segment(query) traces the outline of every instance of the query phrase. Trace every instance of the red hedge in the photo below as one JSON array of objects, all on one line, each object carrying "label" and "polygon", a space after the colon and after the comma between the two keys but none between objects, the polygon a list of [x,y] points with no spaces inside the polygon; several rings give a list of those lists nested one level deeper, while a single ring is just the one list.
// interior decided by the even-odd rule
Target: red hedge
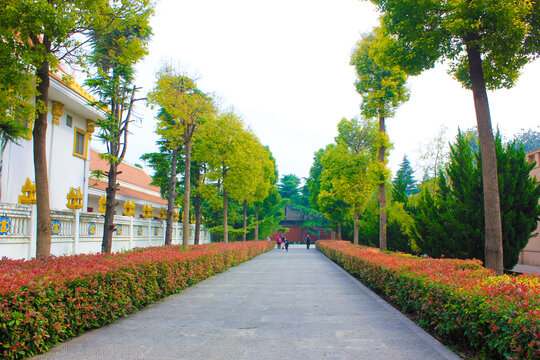
[{"label": "red hedge", "polygon": [[414,312],[418,317],[421,325],[430,327],[443,336],[468,345],[476,349],[490,359],[540,359],[540,276],[531,275],[509,276],[495,276],[494,272],[483,267],[479,260],[439,259],[421,258],[406,254],[382,252],[377,249],[354,245],[344,241],[318,241],[317,248],[322,252],[368,286],[383,293],[405,312]]},{"label": "red hedge", "polygon": [[243,242],[226,244],[213,244],[193,246],[187,252],[178,246],[156,247],[135,250],[123,253],[53,257],[26,261],[1,258],[0,263],[0,341],[2,345],[0,352],[2,358],[17,359],[43,352],[64,339],[75,336],[88,329],[102,326],[160,299],[254,257],[273,248],[273,242]]}]

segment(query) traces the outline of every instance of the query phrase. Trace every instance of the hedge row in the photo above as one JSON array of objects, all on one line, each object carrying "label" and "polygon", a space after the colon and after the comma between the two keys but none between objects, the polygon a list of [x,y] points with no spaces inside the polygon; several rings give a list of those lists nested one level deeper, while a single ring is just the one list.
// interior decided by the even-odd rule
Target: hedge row
[{"label": "hedge row", "polygon": [[540,359],[540,277],[531,275],[509,276],[497,276],[490,270],[484,268],[479,260],[436,259],[421,258],[406,254],[382,252],[377,249],[358,246],[342,241],[318,241],[317,248],[322,252],[368,286],[383,293],[404,312],[416,314],[421,325],[432,329],[443,337],[473,348],[489,359]]},{"label": "hedge row", "polygon": [[41,353],[63,340],[75,336],[88,329],[100,327],[162,298],[245,261],[273,248],[273,242],[244,242],[227,244],[213,244],[193,246],[187,251],[178,246],[155,247],[114,254],[82,255],[33,259],[28,261],[0,259],[0,352],[1,358],[16,359]]}]

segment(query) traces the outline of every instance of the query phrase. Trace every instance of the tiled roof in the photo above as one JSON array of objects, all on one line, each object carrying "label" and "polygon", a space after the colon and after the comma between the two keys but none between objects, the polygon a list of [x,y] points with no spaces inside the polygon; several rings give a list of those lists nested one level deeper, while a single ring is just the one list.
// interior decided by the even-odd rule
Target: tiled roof
[{"label": "tiled roof", "polygon": [[[135,167],[121,162],[118,167],[119,174],[117,178],[119,182],[122,182],[160,194],[160,188],[152,185],[151,186],[152,178],[141,169]],[[128,197],[166,205],[167,201],[161,198],[159,195],[155,196],[142,191],[138,191],[134,189],[124,187],[120,185],[117,192],[119,194]],[[109,166],[105,160],[101,159],[96,151],[91,150],[90,157],[90,171],[99,170],[108,171]],[[89,186],[99,190],[105,190],[107,183],[106,178],[102,181],[90,178]]]},{"label": "tiled roof", "polygon": [[[150,190],[155,191],[159,193],[160,191],[159,187],[151,185],[152,178],[141,169],[121,162],[118,166],[118,171],[121,172],[118,176],[118,180]],[[90,171],[99,170],[106,171],[110,170],[106,160],[101,159],[96,151],[91,150],[90,159]]]},{"label": "tiled roof", "polygon": [[[117,191],[117,194],[125,196],[130,198],[143,200],[144,201],[148,201],[159,204],[163,205],[167,205],[167,200],[160,198],[162,197],[155,196],[145,193],[130,189],[127,189],[120,186]],[[89,186],[92,188],[105,191],[108,183],[91,178],[89,181]]]}]

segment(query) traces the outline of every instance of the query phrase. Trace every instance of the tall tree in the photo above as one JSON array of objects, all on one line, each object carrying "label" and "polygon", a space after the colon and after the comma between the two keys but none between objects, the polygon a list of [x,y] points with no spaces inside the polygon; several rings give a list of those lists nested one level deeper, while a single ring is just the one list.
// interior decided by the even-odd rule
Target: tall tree
[{"label": "tall tree", "polygon": [[350,120],[344,119],[338,124],[338,135],[336,139],[337,145],[329,149],[322,160],[324,169],[322,174],[323,182],[329,181],[337,197],[352,207],[354,220],[353,225],[354,229],[353,240],[354,244],[358,244],[358,217],[368,201],[373,190],[373,185],[377,180],[378,169],[374,167],[376,157],[377,145],[379,141],[375,123],[368,120],[354,118]]},{"label": "tall tree", "polygon": [[194,159],[208,164],[208,172],[207,176],[210,181],[216,182],[218,186],[217,193],[221,190],[223,207],[222,210],[223,241],[228,243],[228,195],[230,190],[234,190],[235,184],[229,175],[231,171],[236,172],[235,167],[239,161],[241,167],[243,168],[242,158],[244,149],[242,147],[243,141],[237,141],[242,138],[243,124],[242,119],[231,111],[221,113],[214,119],[212,119],[202,124],[198,135],[199,141],[194,151]]},{"label": "tall tree", "polygon": [[112,237],[116,227],[114,223],[114,215],[116,204],[118,166],[126,156],[129,124],[133,121],[132,117],[134,104],[137,100],[135,96],[137,89],[134,84],[134,66],[147,52],[147,47],[151,34],[149,23],[150,17],[153,13],[153,6],[149,0],[126,1],[113,2],[102,17],[94,18],[90,31],[90,37],[93,49],[89,59],[90,64],[93,68],[90,72],[90,76],[86,81],[92,92],[98,96],[98,100],[92,104],[99,108],[109,108],[105,119],[96,121],[100,129],[99,138],[106,144],[107,153],[99,155],[109,163],[109,169],[107,173],[108,183],[106,190],[106,206],[102,247],[102,252],[109,254],[112,250]]},{"label": "tall tree", "polygon": [[323,178],[323,170],[324,172],[323,160],[326,153],[332,151],[336,144],[328,144],[325,149],[320,149],[315,153],[313,165],[310,169],[310,174],[306,182],[306,186],[308,187],[309,201],[313,209],[323,214],[330,222],[334,227],[337,233],[338,240],[342,240],[342,225],[350,212],[350,206],[342,200],[338,198],[332,185],[331,179],[327,176]]},{"label": "tall tree", "polygon": [[415,75],[434,66],[437,61],[449,60],[452,75],[465,87],[472,90],[477,120],[483,168],[483,182],[485,219],[486,267],[494,269],[498,275],[503,273],[503,258],[502,231],[496,157],[488,100],[487,90],[513,86],[519,74],[519,70],[538,52],[537,42],[538,30],[530,31],[532,22],[538,19],[536,2],[513,0],[488,0],[482,1],[460,0],[451,2],[440,0],[427,2],[418,0],[371,0],[382,13],[381,20],[383,28],[395,38],[398,44],[388,52],[409,73]]},{"label": "tall tree", "polygon": [[[142,154],[141,159],[147,162],[154,170],[152,177],[152,184],[159,187],[162,198],[167,199],[167,211],[166,224],[165,241],[164,245],[168,245],[172,244],[173,222],[173,214],[174,208],[178,201],[179,197],[179,184],[177,180],[178,175],[182,172],[184,166],[179,166],[179,158],[181,154],[182,147],[171,146],[167,139],[163,138],[156,143],[159,147],[159,152]],[[157,117],[164,121],[170,117],[161,109]],[[170,217],[169,215],[169,209],[172,209]]]},{"label": "tall tree", "polygon": [[[180,74],[172,66],[165,66],[159,71],[155,88],[148,95],[149,103],[160,105],[169,116],[166,121],[159,122],[158,130],[169,142],[171,149],[183,147],[185,155],[184,184],[183,229],[183,246],[188,248],[189,242],[190,196],[191,182],[191,155],[195,132],[200,124],[214,116],[217,111],[212,97],[204,93],[197,88],[195,81],[184,75]],[[167,213],[167,224],[172,223],[173,210],[171,206]]]},{"label": "tall tree", "polygon": [[[364,116],[370,118],[379,118],[379,131],[383,140],[379,145],[378,156],[379,166],[382,171],[386,166],[385,154],[388,148],[388,139],[386,132],[385,119],[393,115],[397,107],[409,98],[409,92],[405,86],[407,75],[399,66],[390,64],[388,59],[385,59],[386,49],[394,46],[392,38],[385,35],[380,28],[376,28],[372,33],[365,35],[357,45],[351,59],[351,64],[355,66],[357,76],[356,89],[363,99],[361,111]],[[388,172],[381,171],[379,177],[379,203],[380,207],[379,234],[379,245],[382,251],[387,249],[386,185],[387,179],[383,174]]]},{"label": "tall tree", "polygon": [[258,183],[255,192],[255,219],[254,240],[259,240],[259,217],[260,207],[265,201],[270,194],[271,191],[275,186],[278,176],[275,160],[268,147],[265,146],[259,158],[262,163],[263,169],[262,177]]},{"label": "tall tree", "polygon": [[[101,0],[94,1],[84,0],[19,0],[17,1],[3,1],[0,7],[0,50],[2,55],[2,81],[7,80],[9,88],[1,90],[4,96],[9,91],[8,97],[1,96],[0,106],[5,108],[7,100],[7,107],[22,105],[24,115],[28,117],[28,110],[31,105],[25,97],[35,95],[34,109],[35,115],[27,118],[33,121],[33,150],[37,205],[37,236],[36,257],[50,256],[51,236],[51,227],[46,147],[47,119],[49,98],[50,72],[55,69],[61,61],[72,63],[81,60],[82,51],[85,40],[84,34],[88,29],[91,18],[100,18],[108,2]],[[28,91],[32,80],[35,87],[34,91]],[[30,72],[26,79],[22,76]]]},{"label": "tall tree", "polygon": [[[242,155],[232,164],[229,173],[229,180],[226,186],[231,199],[235,200],[242,204],[243,213],[242,218],[242,227],[243,231],[241,240],[246,241],[247,231],[247,205],[254,203],[257,199],[257,195],[261,196],[265,196],[263,186],[269,187],[269,179],[264,178],[266,174],[272,175],[273,171],[268,152],[260,143],[253,133],[245,130],[238,133],[235,140],[239,145],[239,149]],[[259,194],[256,193],[259,189]]]}]

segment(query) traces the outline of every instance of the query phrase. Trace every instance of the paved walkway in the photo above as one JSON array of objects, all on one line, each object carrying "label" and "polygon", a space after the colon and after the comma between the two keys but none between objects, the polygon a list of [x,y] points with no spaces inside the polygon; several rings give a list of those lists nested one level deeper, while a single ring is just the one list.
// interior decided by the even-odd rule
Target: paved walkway
[{"label": "paved walkway", "polygon": [[313,248],[309,250],[301,246],[292,246],[288,253],[283,250],[274,250],[216,276],[106,327],[88,332],[62,344],[35,359],[204,359],[248,359],[252,360],[311,359],[374,359],[378,360],[393,359],[460,359],[442,345]]},{"label": "paved walkway", "polygon": [[526,265],[522,265],[518,264],[511,270],[518,272],[526,274],[540,274],[540,266]]}]

